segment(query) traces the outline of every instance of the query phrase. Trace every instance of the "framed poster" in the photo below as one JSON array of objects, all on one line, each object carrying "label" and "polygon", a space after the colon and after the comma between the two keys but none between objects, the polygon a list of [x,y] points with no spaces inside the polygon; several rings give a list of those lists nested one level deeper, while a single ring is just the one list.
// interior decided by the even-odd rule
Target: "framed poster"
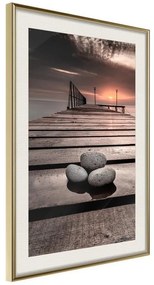
[{"label": "framed poster", "polygon": [[35,8],[8,3],[7,8],[7,279],[12,280],[77,267],[149,254],[149,30]]}]

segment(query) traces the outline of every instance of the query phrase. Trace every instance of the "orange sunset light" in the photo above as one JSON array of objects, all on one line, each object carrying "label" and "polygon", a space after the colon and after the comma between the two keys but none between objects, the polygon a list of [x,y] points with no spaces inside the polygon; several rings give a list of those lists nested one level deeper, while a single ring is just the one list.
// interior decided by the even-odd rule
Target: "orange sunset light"
[{"label": "orange sunset light", "polygon": [[[116,100],[116,88],[106,88],[103,90],[100,91],[102,92],[98,92],[97,97],[98,100],[102,103],[104,103],[115,104]],[[118,104],[133,104],[134,102],[134,97],[132,93],[131,93],[127,90],[123,90],[119,88],[118,91]]]}]

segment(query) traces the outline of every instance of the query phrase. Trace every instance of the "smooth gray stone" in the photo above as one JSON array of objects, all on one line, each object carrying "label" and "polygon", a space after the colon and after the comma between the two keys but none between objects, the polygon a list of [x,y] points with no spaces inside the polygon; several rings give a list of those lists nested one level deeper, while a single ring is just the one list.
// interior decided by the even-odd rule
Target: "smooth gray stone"
[{"label": "smooth gray stone", "polygon": [[98,187],[106,185],[111,183],[115,180],[116,174],[115,170],[113,168],[106,166],[107,167],[100,168],[93,171],[89,174],[88,181],[89,184],[94,187]]},{"label": "smooth gray stone", "polygon": [[87,180],[88,176],[88,175],[85,169],[80,166],[73,164],[71,164],[67,166],[66,171],[66,175],[69,181],[70,180],[71,182],[78,183],[83,182]]},{"label": "smooth gray stone", "polygon": [[89,173],[94,170],[100,168],[104,167],[106,164],[107,159],[106,158],[104,154],[103,153],[93,152],[85,152],[87,153],[83,153],[80,158],[81,166],[86,169],[88,173]]}]

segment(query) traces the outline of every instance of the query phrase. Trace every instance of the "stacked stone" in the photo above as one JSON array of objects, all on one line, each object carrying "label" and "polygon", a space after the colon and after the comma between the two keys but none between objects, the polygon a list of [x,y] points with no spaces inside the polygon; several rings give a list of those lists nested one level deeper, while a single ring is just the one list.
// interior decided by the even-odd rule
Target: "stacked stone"
[{"label": "stacked stone", "polygon": [[80,166],[73,164],[68,165],[66,169],[66,175],[69,181],[73,182],[74,183],[81,183],[87,181],[93,187],[100,187],[111,183],[115,180],[116,174],[115,170],[113,168],[106,166],[107,159],[103,153],[91,152],[86,152],[81,155],[80,160]]}]

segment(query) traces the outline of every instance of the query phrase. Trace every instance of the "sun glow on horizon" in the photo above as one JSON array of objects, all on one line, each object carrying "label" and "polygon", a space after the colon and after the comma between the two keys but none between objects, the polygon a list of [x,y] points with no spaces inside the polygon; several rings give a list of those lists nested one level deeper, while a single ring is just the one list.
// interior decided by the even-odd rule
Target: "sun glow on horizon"
[{"label": "sun glow on horizon", "polygon": [[[102,94],[98,97],[100,101],[112,104],[115,104],[116,102],[116,88],[105,88],[102,92]],[[135,97],[134,97],[132,93],[127,90],[121,90],[119,89],[117,93],[117,98],[118,104],[127,104],[129,103],[134,104]]]},{"label": "sun glow on horizon", "polygon": [[[133,105],[135,102],[135,97],[133,93],[131,91],[123,89],[112,87],[106,87],[106,88],[99,90],[98,88],[96,95],[96,99],[99,104],[116,104],[116,89],[118,89],[117,96],[117,101],[119,105],[122,104],[129,104]],[[91,98],[93,100],[94,93],[92,92],[86,92],[86,90],[84,90],[85,97],[86,96],[88,96],[91,102]]]}]

